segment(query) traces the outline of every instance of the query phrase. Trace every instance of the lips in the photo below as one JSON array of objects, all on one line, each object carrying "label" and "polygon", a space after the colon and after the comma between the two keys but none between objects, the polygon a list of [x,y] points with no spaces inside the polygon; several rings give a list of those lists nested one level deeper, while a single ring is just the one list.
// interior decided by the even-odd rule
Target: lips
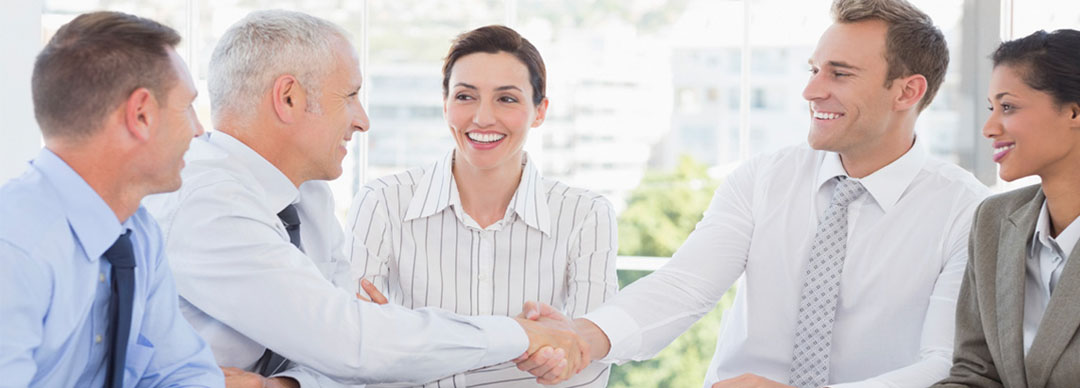
[{"label": "lips", "polygon": [[834,120],[845,116],[845,113],[834,112],[812,111],[812,118],[819,120]]},{"label": "lips", "polygon": [[505,134],[490,132],[467,132],[466,137],[471,141],[476,143],[485,144],[493,144],[503,140],[506,136]]},{"label": "lips", "polygon": [[1006,142],[1002,141],[993,143],[994,151],[993,160],[996,162],[1000,162],[1015,146],[1015,142]]}]

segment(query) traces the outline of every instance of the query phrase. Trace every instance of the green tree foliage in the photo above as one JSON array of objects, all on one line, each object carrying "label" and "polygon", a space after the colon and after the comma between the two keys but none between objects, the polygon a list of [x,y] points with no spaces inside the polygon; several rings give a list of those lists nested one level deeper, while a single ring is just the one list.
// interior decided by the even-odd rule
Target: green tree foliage
[{"label": "green tree foliage", "polygon": [[685,240],[705,211],[718,184],[716,180],[708,176],[707,167],[684,154],[674,171],[648,171],[645,175],[640,186],[630,194],[627,207],[622,213],[618,222],[619,230],[619,255],[670,257]]},{"label": "green tree foliage", "polygon": [[[707,167],[687,156],[683,156],[674,171],[660,171],[648,172],[640,185],[630,196],[626,210],[621,215],[619,221],[620,255],[670,257],[683,242],[701,218],[719,182],[709,177]],[[734,291],[730,289],[716,307],[652,359],[613,367],[608,386],[615,388],[666,387],[701,387],[714,350],[723,311],[732,304]],[[621,288],[648,274],[648,271],[620,271],[619,278]]]}]

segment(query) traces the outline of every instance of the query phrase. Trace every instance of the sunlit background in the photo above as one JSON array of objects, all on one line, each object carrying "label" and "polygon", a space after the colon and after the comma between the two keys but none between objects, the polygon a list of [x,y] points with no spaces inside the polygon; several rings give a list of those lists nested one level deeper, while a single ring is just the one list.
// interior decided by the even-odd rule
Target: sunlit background
[{"label": "sunlit background", "polygon": [[[620,211],[620,281],[629,282],[662,264],[699,220],[712,191],[732,168],[750,156],[805,141],[808,113],[801,92],[809,73],[806,62],[821,32],[830,24],[828,0],[669,0],[385,0],[35,0],[28,5],[40,7],[40,24],[5,16],[5,36],[24,36],[23,51],[36,51],[62,25],[83,12],[102,9],[123,11],[158,20],[178,30],[184,38],[178,52],[187,60],[200,91],[196,106],[204,127],[211,131],[206,85],[207,64],[216,40],[226,28],[252,10],[271,8],[294,9],[322,17],[346,27],[358,48],[365,80],[363,99],[373,126],[367,135],[354,137],[343,177],[332,182],[340,215],[344,215],[357,188],[368,180],[435,161],[454,146],[442,116],[441,64],[453,36],[486,24],[505,24],[516,29],[538,47],[547,64],[550,107],[545,125],[533,131],[526,147],[547,176],[603,193]],[[981,139],[980,128],[986,116],[985,90],[990,68],[988,57],[1000,40],[1023,36],[1040,29],[1080,28],[1080,0],[914,0],[941,27],[949,43],[952,60],[940,93],[918,121],[917,134],[935,155],[963,166],[996,191],[1018,186],[999,183],[988,143]],[[716,309],[653,361],[623,365],[613,371],[610,387],[701,386],[726,298]],[[29,109],[28,66],[32,58],[10,63],[20,87],[3,109]],[[12,141],[0,143],[0,153],[32,156],[40,142]],[[6,139],[32,139],[36,134],[32,120],[5,129]],[[0,181],[16,175],[24,165],[11,157],[0,163]]]}]

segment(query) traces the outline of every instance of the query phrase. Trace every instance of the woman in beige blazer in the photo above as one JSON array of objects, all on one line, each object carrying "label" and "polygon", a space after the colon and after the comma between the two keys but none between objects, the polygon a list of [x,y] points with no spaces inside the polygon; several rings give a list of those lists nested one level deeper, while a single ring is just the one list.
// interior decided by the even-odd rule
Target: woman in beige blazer
[{"label": "woman in beige blazer", "polygon": [[1040,31],[1023,38],[1003,43],[993,55],[994,67],[987,96],[991,113],[982,133],[993,141],[993,160],[1000,165],[999,175],[1005,182],[1033,175],[1041,177],[1040,184],[990,197],[976,211],[969,247],[970,258],[958,302],[955,351],[950,376],[936,385],[944,387],[1080,387],[1080,339],[1077,330],[1080,325],[1080,251],[1077,242],[1080,237],[1080,107],[1080,31],[1060,30],[1050,33]]}]

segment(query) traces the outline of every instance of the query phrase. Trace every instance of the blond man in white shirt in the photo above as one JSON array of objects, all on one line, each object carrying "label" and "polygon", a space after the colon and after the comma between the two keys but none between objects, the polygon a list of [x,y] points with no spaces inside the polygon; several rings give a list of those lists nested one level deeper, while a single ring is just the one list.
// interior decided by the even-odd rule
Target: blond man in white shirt
[{"label": "blond man in white shirt", "polygon": [[569,369],[580,367],[581,342],[564,322],[503,317],[465,317],[434,309],[412,310],[395,306],[381,306],[356,299],[357,283],[346,280],[349,268],[343,254],[344,235],[332,212],[333,202],[325,180],[338,178],[351,134],[369,129],[368,119],[357,97],[362,81],[356,52],[344,31],[327,21],[296,12],[260,11],[250,14],[225,32],[211,59],[209,79],[214,132],[192,142],[179,192],[148,200],[148,206],[161,224],[185,317],[209,343],[231,386],[326,386],[393,381],[423,382],[453,373],[507,361],[547,346],[562,349]]},{"label": "blond man in white shirt", "polygon": [[[903,0],[837,0],[833,5],[835,23],[823,34],[809,62],[811,74],[803,94],[809,105],[809,144],[752,159],[732,173],[718,189],[703,219],[666,266],[626,288],[605,305],[574,322],[592,345],[594,358],[612,361],[638,360],[652,357],[709,310],[738,279],[735,304],[726,312],[713,359],[705,379],[705,387],[925,387],[947,375],[952,359],[955,305],[967,257],[967,242],[973,209],[988,190],[961,168],[931,158],[913,130],[918,114],[930,103],[946,71],[948,54],[944,38],[929,17]],[[826,310],[816,303],[824,301],[834,303]],[[814,258],[830,258],[826,266]]]},{"label": "blond man in white shirt", "polygon": [[[537,49],[511,28],[493,25],[462,33],[451,46],[444,65],[444,114],[457,147],[433,164],[372,181],[357,193],[348,217],[350,233],[347,255],[358,278],[370,280],[381,288],[393,303],[412,308],[434,306],[464,315],[518,315],[526,302],[540,300],[571,317],[578,317],[602,304],[618,287],[615,261],[617,250],[616,223],[612,204],[600,195],[544,177],[523,149],[528,133],[543,122],[548,104],[544,63]],[[427,383],[424,387],[520,387],[540,385],[532,375],[508,363],[449,376]],[[598,362],[558,386],[606,387],[610,368]],[[552,384],[560,379],[539,379]]]}]

